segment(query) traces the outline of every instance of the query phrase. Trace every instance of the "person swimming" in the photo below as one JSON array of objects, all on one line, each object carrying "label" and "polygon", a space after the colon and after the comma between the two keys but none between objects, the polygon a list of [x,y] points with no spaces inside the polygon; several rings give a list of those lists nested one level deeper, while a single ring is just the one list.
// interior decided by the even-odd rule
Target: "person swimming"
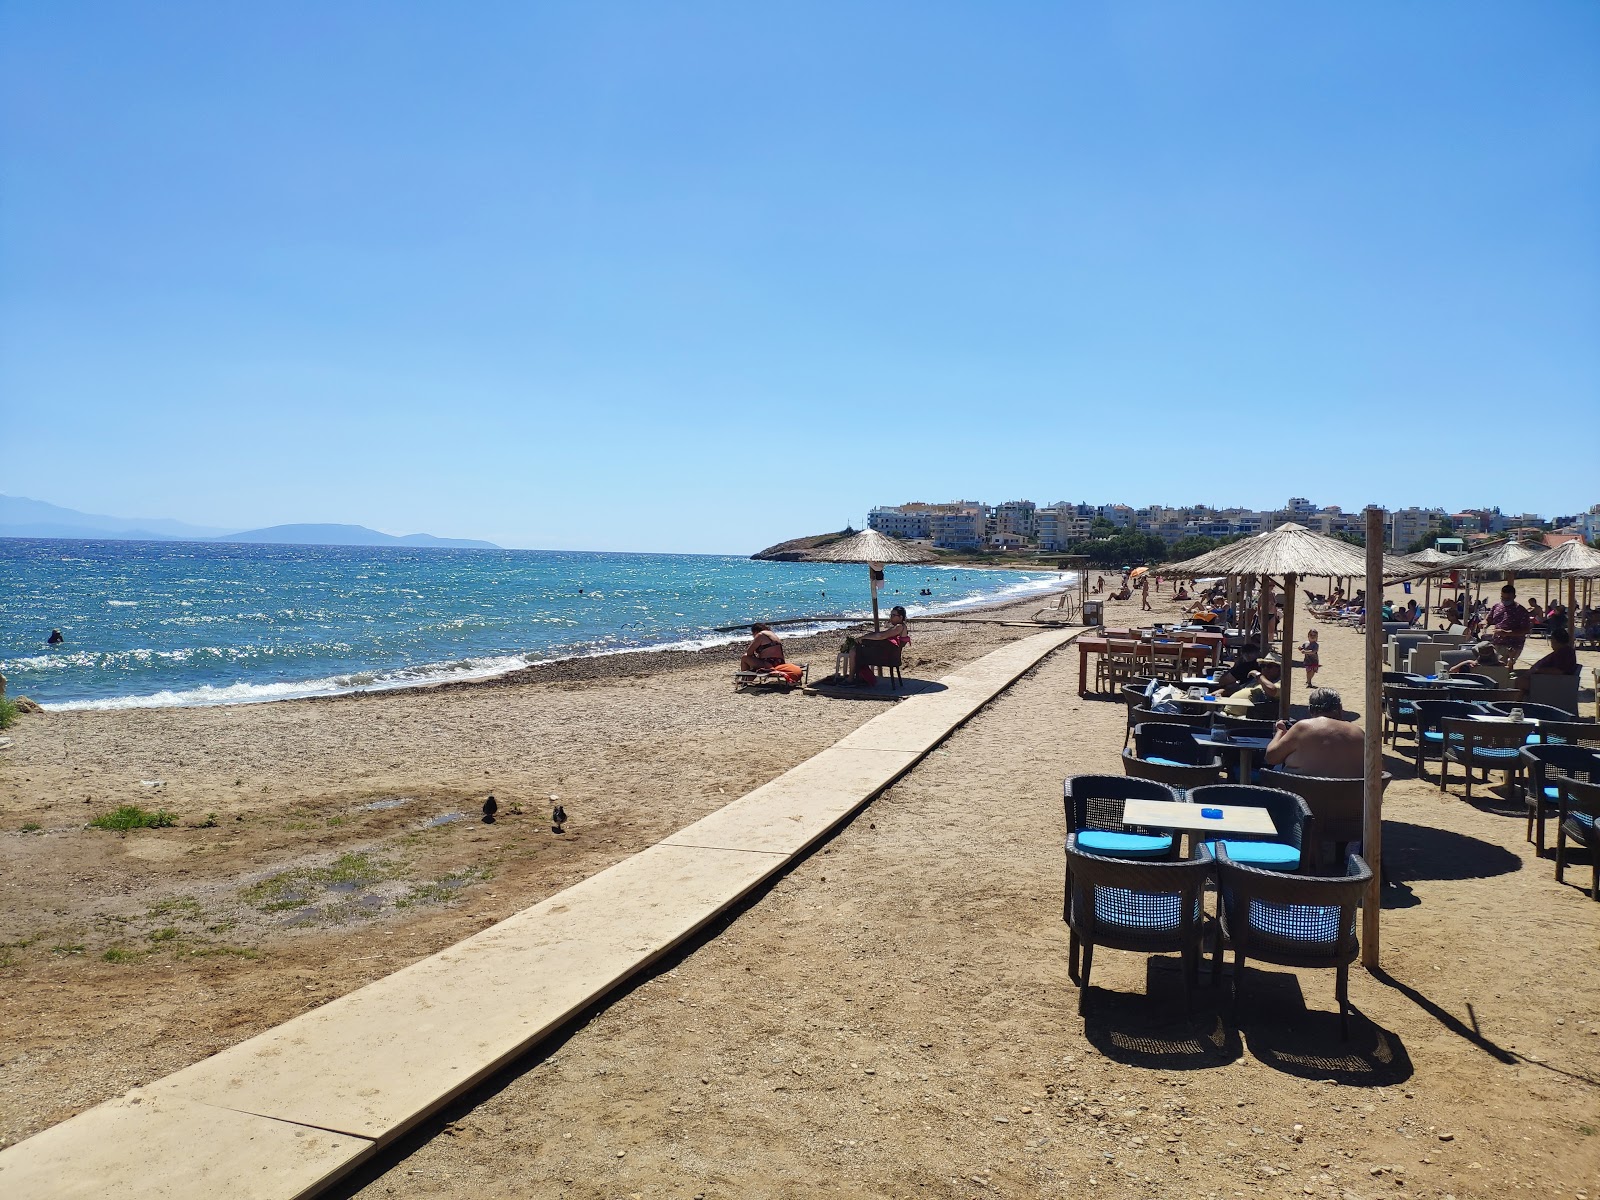
[{"label": "person swimming", "polygon": [[53,629],[48,637],[47,642],[49,645],[54,646],[62,644],[65,640],[62,632],[58,629]]}]

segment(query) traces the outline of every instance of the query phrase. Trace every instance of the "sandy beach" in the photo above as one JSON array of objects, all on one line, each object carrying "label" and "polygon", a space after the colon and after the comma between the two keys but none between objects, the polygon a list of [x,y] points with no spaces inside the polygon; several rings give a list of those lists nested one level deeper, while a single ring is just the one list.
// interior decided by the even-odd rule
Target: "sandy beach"
[{"label": "sandy beach", "polygon": [[[1600,938],[1600,907],[1580,892],[1586,865],[1559,886],[1523,838],[1521,808],[1486,788],[1469,804],[1391,761],[1387,854],[1398,881],[1384,913],[1384,975],[1354,974],[1355,1034],[1339,1042],[1330,974],[1252,970],[1244,1036],[1229,1035],[1211,999],[1182,1014],[1175,974],[1134,954],[1102,953],[1088,1022],[1077,1016],[1060,913],[1063,775],[1119,769],[1123,705],[1076,694],[1076,653],[1048,658],[762,898],[717,932],[340,1185],[334,1194],[373,1196],[835,1196],[1236,1195],[1595,1196],[1600,1185],[1600,983],[1590,966]],[[390,972],[634,852],[821,750],[882,709],[883,700],[733,692],[728,649],[555,664],[486,683],[231,708],[65,713],[23,719],[0,763],[0,1047],[0,1134],[10,1142]],[[1041,608],[1035,598],[1008,610],[915,625],[905,673],[929,679],[1031,630],[997,623]],[[1360,643],[1353,631],[1325,628],[1321,677],[1360,709]],[[125,803],[172,810],[177,827],[120,834],[83,828],[86,818]],[[826,675],[839,636],[791,643],[791,657]],[[1138,600],[1109,606],[1108,623],[1138,620]],[[560,836],[548,824],[552,794],[571,816]],[[487,827],[475,815],[492,791],[503,819]]]}]

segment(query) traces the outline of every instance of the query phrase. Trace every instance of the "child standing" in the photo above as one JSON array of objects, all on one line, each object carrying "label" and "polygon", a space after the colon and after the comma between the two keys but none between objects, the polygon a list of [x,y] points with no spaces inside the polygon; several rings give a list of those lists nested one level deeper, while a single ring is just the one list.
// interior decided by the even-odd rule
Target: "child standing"
[{"label": "child standing", "polygon": [[1300,646],[1303,658],[1303,662],[1306,672],[1306,683],[1308,688],[1312,686],[1312,682],[1320,666],[1320,649],[1318,641],[1318,629],[1312,628],[1308,630],[1307,641]]}]

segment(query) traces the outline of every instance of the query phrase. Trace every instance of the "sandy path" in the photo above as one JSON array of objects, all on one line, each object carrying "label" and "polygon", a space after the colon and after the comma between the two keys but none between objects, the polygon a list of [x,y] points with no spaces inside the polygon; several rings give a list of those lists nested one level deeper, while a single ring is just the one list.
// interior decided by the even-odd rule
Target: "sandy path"
[{"label": "sandy path", "polygon": [[[1244,1037],[1228,1038],[1212,1007],[1181,1016],[1175,976],[1135,954],[1101,953],[1090,1020],[1077,1018],[1060,917],[1061,776],[1077,770],[1114,769],[1123,723],[1121,705],[1076,698],[1076,655],[1061,654],[1022,681],[718,936],[610,1006],[543,1058],[487,1088],[343,1190],[363,1197],[576,1196],[1335,1196],[1571,1196],[1600,1183],[1600,981],[1586,963],[1600,937],[1600,909],[1530,856],[1517,818],[1402,779],[1390,792],[1390,860],[1408,887],[1385,913],[1386,981],[1358,972],[1351,989],[1363,1017],[1348,1045],[1339,1041],[1329,973],[1252,970]],[[1356,696],[1360,645],[1349,631],[1329,630],[1323,680]]]}]

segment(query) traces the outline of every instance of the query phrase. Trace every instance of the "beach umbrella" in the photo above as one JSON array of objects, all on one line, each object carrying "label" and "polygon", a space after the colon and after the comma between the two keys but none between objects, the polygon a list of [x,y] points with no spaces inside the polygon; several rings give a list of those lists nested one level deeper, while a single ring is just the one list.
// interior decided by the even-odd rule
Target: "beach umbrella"
[{"label": "beach umbrella", "polygon": [[1577,630],[1576,593],[1576,579],[1600,577],[1600,552],[1577,538],[1563,543],[1549,550],[1538,559],[1538,569],[1548,576],[1564,577],[1567,581],[1567,604],[1570,627]]},{"label": "beach umbrella", "polygon": [[901,563],[918,564],[938,561],[937,556],[874,530],[868,529],[836,542],[819,547],[807,555],[808,561],[839,563],[866,563],[869,567],[874,629],[880,628],[878,594],[884,580],[883,571],[886,563]]},{"label": "beach umbrella", "polygon": [[[1366,549],[1316,532],[1291,521],[1273,529],[1213,550],[1198,557],[1166,568],[1176,573],[1257,576],[1269,581],[1274,577],[1283,577],[1286,596],[1282,648],[1283,673],[1280,688],[1280,711],[1286,719],[1291,707],[1292,675],[1288,668],[1291,661],[1295,606],[1293,596],[1299,578],[1308,575],[1365,576],[1367,568]],[[1402,579],[1417,572],[1415,564],[1379,553],[1384,575]]]},{"label": "beach umbrella", "polygon": [[[1444,553],[1433,547],[1430,547],[1411,555],[1405,556],[1406,560],[1419,566],[1430,568],[1453,562],[1453,556]],[[1424,624],[1431,608],[1431,585],[1433,573],[1424,577],[1425,585],[1425,595],[1423,608]]]}]

